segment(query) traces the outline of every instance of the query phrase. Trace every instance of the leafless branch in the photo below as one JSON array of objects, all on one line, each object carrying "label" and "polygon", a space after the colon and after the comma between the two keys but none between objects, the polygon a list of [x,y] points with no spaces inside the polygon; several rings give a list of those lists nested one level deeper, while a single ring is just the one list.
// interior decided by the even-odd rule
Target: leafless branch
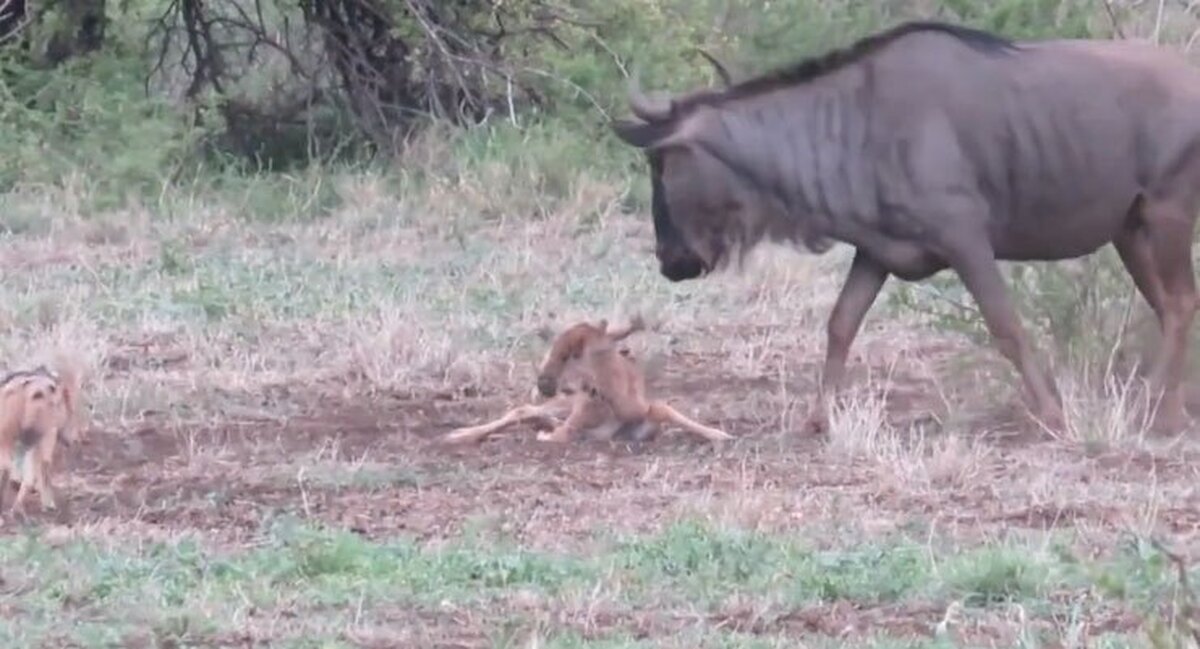
[{"label": "leafless branch", "polygon": [[31,23],[33,18],[25,2],[18,0],[0,0],[0,47],[20,38],[26,27]]},{"label": "leafless branch", "polygon": [[[530,0],[517,5],[493,0],[460,0],[453,4],[437,0],[170,0],[156,21],[148,50],[156,54],[152,75],[182,77],[185,99],[195,100],[205,88],[214,92],[225,118],[250,124],[242,131],[271,130],[270,119],[283,124],[322,105],[349,111],[360,134],[382,151],[403,140],[420,115],[459,123],[480,122],[496,111],[506,111],[514,121],[521,104],[541,102],[544,84],[532,79],[549,79],[569,87],[607,117],[599,101],[578,84],[523,61],[529,44],[540,40],[567,49],[556,28],[581,30],[602,45],[623,69],[622,61],[590,30],[599,25],[545,2]],[[276,54],[284,61],[283,82],[273,73],[270,99],[248,100],[237,95],[245,80]]]}]

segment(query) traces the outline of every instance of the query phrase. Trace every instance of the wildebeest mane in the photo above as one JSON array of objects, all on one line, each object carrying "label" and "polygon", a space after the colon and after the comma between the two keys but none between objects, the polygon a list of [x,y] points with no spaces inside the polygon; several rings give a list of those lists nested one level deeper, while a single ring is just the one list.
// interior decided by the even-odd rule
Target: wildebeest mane
[{"label": "wildebeest mane", "polygon": [[726,101],[754,96],[789,86],[803,84],[860,60],[902,37],[918,32],[939,32],[950,36],[979,51],[990,54],[1018,49],[1018,45],[1007,38],[976,28],[937,21],[910,21],[860,39],[850,45],[741,82],[720,90],[713,90],[677,100],[673,108],[676,116],[698,105],[718,105]]},{"label": "wildebeest mane", "polygon": [[18,379],[36,376],[43,376],[55,379],[57,378],[43,364],[35,368],[12,371],[4,375],[0,376],[0,387],[4,386]]}]

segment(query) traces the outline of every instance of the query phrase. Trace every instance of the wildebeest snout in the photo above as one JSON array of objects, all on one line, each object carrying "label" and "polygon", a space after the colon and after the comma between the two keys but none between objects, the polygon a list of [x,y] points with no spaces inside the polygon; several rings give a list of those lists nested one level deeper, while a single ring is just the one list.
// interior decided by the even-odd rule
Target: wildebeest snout
[{"label": "wildebeest snout", "polygon": [[557,383],[553,376],[546,375],[539,375],[537,379],[537,388],[543,397],[553,397],[557,388]]},{"label": "wildebeest snout", "polygon": [[689,250],[673,247],[658,246],[656,250],[656,255],[660,263],[660,273],[670,281],[677,282],[697,278],[703,274],[705,267],[704,262],[694,253]]}]

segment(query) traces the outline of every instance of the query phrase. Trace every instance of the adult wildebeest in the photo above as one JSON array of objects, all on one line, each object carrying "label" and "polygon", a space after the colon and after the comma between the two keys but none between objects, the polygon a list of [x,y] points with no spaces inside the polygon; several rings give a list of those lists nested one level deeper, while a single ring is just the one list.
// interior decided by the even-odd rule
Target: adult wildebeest
[{"label": "adult wildebeest", "polygon": [[673,100],[652,100],[631,84],[630,104],[639,121],[617,121],[612,128],[623,141],[647,151],[652,185],[652,210],[660,272],[671,281],[690,280],[727,265],[760,240],[799,241],[818,254],[839,240],[857,249],[828,323],[826,358],[809,428],[825,426],[827,400],[842,384],[848,349],[888,275],[916,282],[947,268],[954,269],[976,301],[999,351],[1017,367],[1035,416],[1054,429],[1064,425],[1061,396],[1014,311],[997,260],[1059,260],[1087,255],[1111,241],[1139,290],[1157,315],[1164,341],[1151,369],[1151,384],[1161,396],[1157,423],[1179,428],[1187,421],[1181,388],[1190,326],[1198,303],[1190,251],[1200,183],[1200,75],[1179,56],[1144,43],[1085,40],[1012,41],[970,28],[935,22],[912,22],[875,34],[841,50],[723,88],[699,90]]}]

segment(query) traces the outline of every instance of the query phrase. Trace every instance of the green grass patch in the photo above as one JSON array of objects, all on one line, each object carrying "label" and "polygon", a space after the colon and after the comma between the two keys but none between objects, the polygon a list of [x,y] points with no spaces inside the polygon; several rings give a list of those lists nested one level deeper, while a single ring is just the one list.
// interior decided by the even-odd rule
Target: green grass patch
[{"label": "green grass patch", "polygon": [[[523,628],[541,628],[553,647],[643,647],[618,622],[602,641],[572,635],[573,629],[533,625],[529,602],[549,612],[589,592],[619,593],[612,604],[622,611],[652,611],[668,620],[683,610],[717,612],[734,597],[777,612],[847,600],[864,607],[913,601],[960,601],[970,610],[1001,609],[1010,602],[1055,614],[1052,592],[1084,588],[1090,583],[1069,559],[1018,544],[939,549],[934,562],[927,547],[901,539],[879,544],[820,549],[809,548],[802,535],[774,536],[684,522],[653,535],[601,543],[601,550],[584,554],[545,554],[494,540],[463,539],[433,548],[402,539],[372,541],[348,532],[316,529],[287,518],[270,523],[261,546],[237,551],[205,549],[193,538],[151,543],[76,541],[49,548],[31,536],[0,540],[0,565],[6,566],[3,606],[14,613],[0,623],[0,640],[7,646],[30,646],[70,627],[73,640],[85,646],[100,646],[120,630],[150,627],[177,635],[230,633],[257,617],[290,610],[296,616],[285,636],[295,638],[344,628],[352,618],[398,607],[415,612],[432,612],[446,606],[473,611],[492,628],[503,628],[505,619],[523,620]],[[741,638],[700,627],[696,646],[744,647],[775,646],[770,639]],[[1170,575],[1150,563],[1124,591],[1124,596],[1148,595],[1170,582]]]}]

